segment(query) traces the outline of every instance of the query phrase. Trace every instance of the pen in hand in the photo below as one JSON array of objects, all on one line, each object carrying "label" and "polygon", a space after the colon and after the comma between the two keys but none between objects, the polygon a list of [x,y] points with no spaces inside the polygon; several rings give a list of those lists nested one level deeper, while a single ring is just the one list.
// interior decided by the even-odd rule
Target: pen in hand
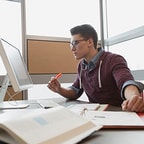
[{"label": "pen in hand", "polygon": [[57,74],[54,78],[57,79],[61,77],[62,75],[62,73]]},{"label": "pen in hand", "polygon": [[60,88],[60,83],[59,82],[55,82],[55,80],[56,80],[62,76],[62,73],[57,74],[55,77],[51,77],[51,79],[48,83],[47,87],[53,91],[56,92],[58,92],[59,86]]}]

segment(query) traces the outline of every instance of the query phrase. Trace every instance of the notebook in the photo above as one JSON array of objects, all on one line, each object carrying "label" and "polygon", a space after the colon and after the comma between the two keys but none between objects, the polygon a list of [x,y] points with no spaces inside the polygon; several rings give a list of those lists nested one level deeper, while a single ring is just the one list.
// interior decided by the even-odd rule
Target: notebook
[{"label": "notebook", "polygon": [[103,125],[103,128],[125,128],[123,129],[129,128],[140,129],[144,129],[144,122],[140,116],[138,114],[134,112],[118,111],[86,111],[84,116],[83,114],[83,116],[89,120],[90,120],[96,124],[97,125]]}]

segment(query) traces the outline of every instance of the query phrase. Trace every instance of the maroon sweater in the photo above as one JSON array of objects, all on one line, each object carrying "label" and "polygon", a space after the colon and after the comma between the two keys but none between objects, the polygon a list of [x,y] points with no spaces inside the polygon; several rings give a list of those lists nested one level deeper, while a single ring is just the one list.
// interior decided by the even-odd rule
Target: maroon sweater
[{"label": "maroon sweater", "polygon": [[98,56],[100,57],[96,56],[94,61],[93,61],[91,66],[84,64],[84,60],[81,61],[78,66],[78,72],[77,77],[72,86],[73,89],[78,90],[77,93],[80,97],[84,90],[87,96],[88,96],[89,102],[96,103],[106,104],[107,103],[113,105],[120,106],[123,100],[121,96],[121,92],[123,84],[127,81],[132,80],[134,80],[126,61],[122,56],[101,50],[100,53],[102,53]]}]

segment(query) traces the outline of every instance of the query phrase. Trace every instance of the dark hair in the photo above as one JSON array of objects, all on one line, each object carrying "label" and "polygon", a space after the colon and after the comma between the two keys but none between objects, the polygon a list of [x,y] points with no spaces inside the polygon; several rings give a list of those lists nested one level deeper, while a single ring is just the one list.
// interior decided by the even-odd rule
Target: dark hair
[{"label": "dark hair", "polygon": [[82,24],[84,25],[79,25],[70,29],[70,31],[71,35],[80,34],[83,38],[87,39],[92,38],[94,43],[94,46],[96,49],[97,45],[98,38],[96,30],[90,25],[88,24]]}]

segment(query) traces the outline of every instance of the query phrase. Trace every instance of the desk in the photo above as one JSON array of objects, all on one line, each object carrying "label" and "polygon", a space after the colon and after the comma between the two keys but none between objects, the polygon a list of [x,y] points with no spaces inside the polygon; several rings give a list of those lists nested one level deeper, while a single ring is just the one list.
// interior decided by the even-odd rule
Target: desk
[{"label": "desk", "polygon": [[[139,130],[117,129],[101,129],[101,130],[94,133],[94,134],[80,142],[79,144],[112,144],[134,144],[138,143],[139,144],[143,144],[144,142],[144,130]],[[68,105],[79,103],[84,103],[81,101],[70,101],[62,97],[58,98],[53,98],[52,100],[60,104],[61,105],[66,106],[70,106]],[[21,101],[18,102],[22,103],[28,103],[31,105],[26,109],[41,108],[36,102],[36,100],[25,100]],[[110,106],[108,109],[109,110],[121,110],[121,108],[119,107]],[[11,110],[2,110],[0,113],[6,112]],[[18,109],[17,111],[19,111]]]}]

